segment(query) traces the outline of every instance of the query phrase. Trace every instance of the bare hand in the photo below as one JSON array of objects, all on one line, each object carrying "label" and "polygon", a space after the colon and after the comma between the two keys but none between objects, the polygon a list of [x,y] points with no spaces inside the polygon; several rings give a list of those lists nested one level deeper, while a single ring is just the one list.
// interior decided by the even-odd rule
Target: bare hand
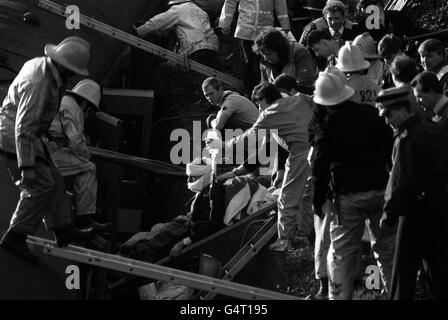
[{"label": "bare hand", "polygon": [[174,258],[179,257],[181,253],[185,246],[182,241],[178,241],[173,247],[170,252],[170,256]]}]

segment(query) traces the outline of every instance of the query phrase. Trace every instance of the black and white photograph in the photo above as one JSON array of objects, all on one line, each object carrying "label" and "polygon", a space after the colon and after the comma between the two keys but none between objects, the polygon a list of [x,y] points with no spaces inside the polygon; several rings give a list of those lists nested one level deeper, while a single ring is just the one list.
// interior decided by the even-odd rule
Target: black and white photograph
[{"label": "black and white photograph", "polygon": [[[302,306],[329,300],[448,300],[448,0],[0,0],[0,301],[138,301],[147,300],[168,318],[272,318],[279,312],[301,308],[290,300],[303,300]],[[159,301],[176,301],[172,306]]]}]

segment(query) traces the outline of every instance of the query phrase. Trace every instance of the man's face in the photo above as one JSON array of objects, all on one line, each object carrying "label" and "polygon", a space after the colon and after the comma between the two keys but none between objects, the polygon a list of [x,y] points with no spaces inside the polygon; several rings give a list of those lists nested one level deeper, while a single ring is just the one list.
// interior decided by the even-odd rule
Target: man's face
[{"label": "man's face", "polygon": [[280,63],[280,59],[278,53],[275,51],[267,49],[263,49],[261,53],[263,59],[270,63],[275,65],[276,64]]},{"label": "man's face", "polygon": [[382,110],[382,117],[386,120],[384,121],[396,131],[407,118],[406,116],[407,114],[404,110],[404,108],[388,108],[390,109]]},{"label": "man's face", "polygon": [[424,51],[420,53],[420,57],[421,63],[425,71],[433,71],[439,64],[443,62],[443,56],[441,55],[437,52],[428,52]]},{"label": "man's face", "polygon": [[330,40],[323,39],[320,41],[311,46],[316,55],[317,56],[325,58],[328,58],[330,55],[335,54]]},{"label": "man's face", "polygon": [[338,11],[334,11],[336,12],[328,12],[326,16],[327,23],[329,24],[330,28],[336,31],[338,30],[344,25],[345,19],[344,15],[340,12]]},{"label": "man's face", "polygon": [[421,86],[417,85],[414,89],[414,94],[416,98],[422,107],[426,110],[432,111],[434,108],[437,102],[437,96],[432,89],[429,92],[425,93],[422,90]]},{"label": "man's face", "polygon": [[203,89],[203,93],[207,100],[213,105],[219,105],[220,102],[222,98],[223,93],[223,89],[222,88],[216,89],[213,86],[209,85],[204,88]]}]

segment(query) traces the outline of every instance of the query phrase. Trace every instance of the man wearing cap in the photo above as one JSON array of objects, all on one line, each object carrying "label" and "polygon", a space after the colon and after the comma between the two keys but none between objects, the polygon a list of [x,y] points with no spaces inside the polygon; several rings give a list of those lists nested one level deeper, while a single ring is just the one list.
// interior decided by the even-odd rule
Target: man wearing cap
[{"label": "man wearing cap", "polygon": [[355,90],[355,94],[351,98],[351,100],[359,104],[367,104],[375,107],[375,100],[377,95],[381,89],[379,85],[375,83],[365,75],[366,72],[370,66],[369,62],[365,60],[361,51],[358,46],[357,46],[348,42],[339,50],[338,61],[336,67],[347,75],[347,85]]},{"label": "man wearing cap", "polygon": [[369,106],[357,104],[350,99],[356,91],[346,85],[345,76],[336,69],[321,73],[316,83],[316,90],[313,100],[319,106],[326,109],[324,116],[316,122],[314,136],[314,162],[312,171],[314,188],[313,205],[316,214],[323,218],[323,207],[329,196],[333,200],[330,221],[330,237],[331,241],[328,257],[329,299],[351,299],[353,294],[353,283],[358,275],[357,270],[366,218],[370,219],[368,225],[371,238],[371,244],[387,291],[390,280],[395,234],[384,235],[380,234],[379,222],[381,217],[384,200],[384,191],[388,177],[387,165],[392,145],[392,136],[391,131],[380,118],[376,109]]},{"label": "man wearing cap", "polygon": [[369,78],[377,84],[381,86],[382,84],[384,75],[386,71],[385,63],[382,61],[377,53],[377,49],[374,38],[367,32],[357,36],[354,40],[352,44],[358,46],[363,54],[365,60],[371,63],[366,75]]},{"label": "man wearing cap", "polygon": [[51,160],[42,138],[47,131],[59,107],[62,92],[69,78],[76,74],[85,76],[89,74],[87,69],[90,47],[86,41],[78,37],[65,38],[58,46],[49,44],[45,46],[45,56],[32,59],[26,62],[10,86],[6,97],[0,110],[0,154],[11,175],[12,179],[21,191],[20,198],[11,219],[9,228],[2,238],[1,247],[10,251],[32,262],[37,262],[36,257],[31,254],[26,244],[26,235],[32,235],[37,231],[44,216],[47,228],[54,230],[58,241],[58,245],[65,245],[74,240],[91,236],[92,230],[78,230],[71,225],[70,211],[63,205],[62,196],[64,192],[63,180]]},{"label": "man wearing cap", "polygon": [[93,217],[96,212],[96,200],[97,188],[96,167],[94,163],[90,161],[90,152],[87,146],[87,139],[84,133],[85,127],[84,122],[84,118],[99,108],[99,104],[101,97],[100,87],[95,81],[88,79],[82,80],[62,98],[60,109],[53,120],[44,141],[54,163],[62,176],[67,177],[74,176],[74,183],[73,187],[74,191],[75,212],[76,222],[79,227],[91,227],[100,230],[105,230],[107,225],[98,223],[93,220]]},{"label": "man wearing cap", "polygon": [[446,133],[433,123],[422,121],[420,117],[412,113],[409,101],[409,91],[397,87],[380,92],[376,103],[381,115],[389,125],[393,127],[396,133],[392,156],[392,167],[385,194],[384,212],[381,221],[381,227],[384,233],[388,233],[398,225],[392,278],[389,295],[392,300],[414,299],[417,274],[423,262],[426,268],[432,297],[436,299],[447,299],[448,278],[446,276],[448,257],[448,249],[444,241],[448,231],[447,214],[447,200],[448,138]]}]

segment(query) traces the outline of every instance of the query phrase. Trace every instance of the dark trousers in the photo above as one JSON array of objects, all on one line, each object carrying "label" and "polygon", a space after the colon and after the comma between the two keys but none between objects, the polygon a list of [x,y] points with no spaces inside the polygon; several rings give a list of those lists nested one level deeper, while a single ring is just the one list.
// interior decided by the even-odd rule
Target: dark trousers
[{"label": "dark trousers", "polygon": [[446,245],[447,223],[446,214],[434,215],[430,210],[426,209],[407,217],[401,215],[398,226],[390,292],[390,299],[397,300],[410,300],[414,299],[417,274],[423,263],[426,268],[428,282],[433,299],[448,299],[448,275],[447,256],[448,246]]},{"label": "dark trousers", "polygon": [[245,40],[241,40],[240,45],[242,57],[243,67],[243,79],[244,85],[245,95],[250,98],[252,93],[253,88],[260,82],[260,66],[259,68],[260,61],[260,57],[253,52],[252,47],[254,43],[253,41]]}]

